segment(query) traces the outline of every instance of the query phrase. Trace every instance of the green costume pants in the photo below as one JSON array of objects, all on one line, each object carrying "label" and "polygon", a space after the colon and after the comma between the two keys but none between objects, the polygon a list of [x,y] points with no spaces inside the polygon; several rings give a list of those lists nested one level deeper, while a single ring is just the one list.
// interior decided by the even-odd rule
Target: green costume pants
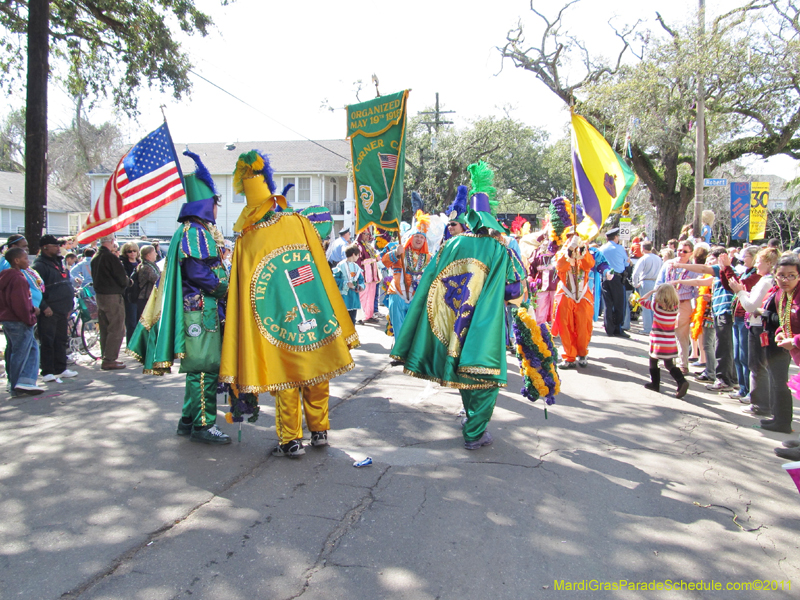
[{"label": "green costume pants", "polygon": [[481,438],[492,416],[499,390],[498,386],[486,389],[479,389],[469,390],[463,389],[459,390],[462,398],[462,402],[467,415],[467,421],[463,428],[463,436],[466,442],[476,441]]},{"label": "green costume pants", "polygon": [[186,378],[184,404],[181,416],[192,421],[193,427],[198,428],[210,427],[215,424],[217,409],[217,389],[218,373],[187,373]]}]

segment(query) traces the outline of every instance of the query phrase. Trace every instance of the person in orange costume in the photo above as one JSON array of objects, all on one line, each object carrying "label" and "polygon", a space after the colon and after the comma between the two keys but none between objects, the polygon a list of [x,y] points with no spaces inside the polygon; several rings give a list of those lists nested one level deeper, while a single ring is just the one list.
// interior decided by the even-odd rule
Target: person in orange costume
[{"label": "person in orange costume", "polygon": [[563,369],[573,369],[577,366],[587,367],[588,345],[592,336],[594,301],[593,294],[589,286],[589,274],[595,263],[594,258],[579,236],[568,233],[572,237],[556,255],[556,265],[559,281],[554,300],[553,336],[561,336],[563,351],[563,362],[558,366]]}]

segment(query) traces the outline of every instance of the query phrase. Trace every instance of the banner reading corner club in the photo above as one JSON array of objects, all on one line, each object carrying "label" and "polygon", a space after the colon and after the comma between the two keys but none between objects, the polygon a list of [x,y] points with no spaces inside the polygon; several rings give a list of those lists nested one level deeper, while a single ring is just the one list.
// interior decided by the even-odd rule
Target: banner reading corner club
[{"label": "banner reading corner club", "polygon": [[404,165],[407,90],[347,107],[348,133],[351,143],[354,185],[356,200],[356,228],[358,234],[372,223],[385,230],[398,231],[402,208]]}]

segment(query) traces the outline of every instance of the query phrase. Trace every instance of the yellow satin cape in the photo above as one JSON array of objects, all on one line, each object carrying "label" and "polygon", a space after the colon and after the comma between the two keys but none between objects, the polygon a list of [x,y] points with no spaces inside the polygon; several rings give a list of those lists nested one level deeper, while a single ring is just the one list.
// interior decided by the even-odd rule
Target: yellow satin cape
[{"label": "yellow satin cape", "polygon": [[[358,336],[327,262],[319,235],[311,222],[299,213],[278,213],[268,220],[246,228],[236,242],[232,262],[219,380],[235,385],[242,392],[259,393],[319,384],[350,370],[355,366],[349,350],[359,345]],[[271,256],[278,256],[287,248],[304,256],[308,251],[325,293],[313,297],[317,317],[332,315],[338,323],[335,334],[320,344],[310,344],[298,349],[270,334],[263,325],[266,319],[287,329],[295,323],[287,323],[287,311],[276,307],[271,314],[269,305],[257,303],[258,276]],[[281,292],[290,304],[294,302],[291,289],[285,281],[286,272],[274,271],[275,282],[281,281]],[[323,330],[321,322],[317,332]]]}]

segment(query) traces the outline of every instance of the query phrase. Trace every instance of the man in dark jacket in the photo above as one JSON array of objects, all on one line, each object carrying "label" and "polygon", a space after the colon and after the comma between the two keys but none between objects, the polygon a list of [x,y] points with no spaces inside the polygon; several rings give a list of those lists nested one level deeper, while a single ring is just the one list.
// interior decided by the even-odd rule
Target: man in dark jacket
[{"label": "man in dark jacket", "polygon": [[116,244],[113,234],[100,239],[101,244],[96,255],[91,259],[91,272],[98,305],[98,321],[102,357],[101,370],[115,370],[125,368],[125,364],[118,360],[122,341],[125,334],[125,305],[123,295],[129,284],[129,280],[118,256],[114,252]]},{"label": "man in dark jacket", "polygon": [[33,268],[42,278],[45,288],[38,318],[38,329],[41,355],[40,364],[44,382],[54,382],[61,378],[75,377],[78,373],[67,368],[68,318],[74,307],[74,289],[71,282],[68,269],[63,265],[63,259],[60,254],[60,241],[54,236],[49,234],[40,238],[40,253],[34,261]]}]

